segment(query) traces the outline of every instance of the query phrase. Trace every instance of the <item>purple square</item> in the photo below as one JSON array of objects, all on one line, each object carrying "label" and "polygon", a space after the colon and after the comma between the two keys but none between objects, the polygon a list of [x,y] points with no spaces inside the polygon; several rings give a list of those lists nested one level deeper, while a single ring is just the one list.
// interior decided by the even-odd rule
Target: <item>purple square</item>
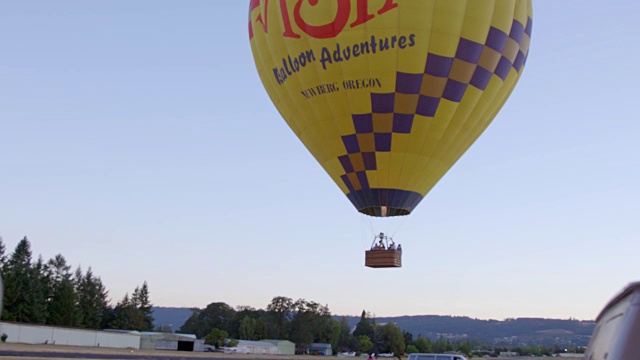
[{"label": "purple square", "polygon": [[413,74],[398,72],[396,80],[396,92],[404,94],[419,94],[421,87],[423,78],[423,74]]},{"label": "purple square", "polygon": [[447,83],[442,97],[448,100],[456,102],[460,102],[467,88],[468,84],[459,82],[451,79],[448,79]]},{"label": "purple square", "polygon": [[357,115],[352,115],[352,117],[356,133],[360,134],[367,133],[372,133],[373,129],[372,114],[355,114]]},{"label": "purple square", "polygon": [[414,115],[412,114],[394,114],[393,123],[393,133],[403,133],[407,134],[411,132]]},{"label": "purple square", "polygon": [[374,136],[375,146],[375,150],[378,151],[383,152],[387,152],[391,151],[391,144],[392,134],[390,133],[375,133]]},{"label": "purple square", "polygon": [[526,57],[522,51],[519,51],[514,61],[513,66],[516,70],[517,72],[521,72],[520,71],[525,62],[526,58]]},{"label": "purple square", "polygon": [[456,58],[466,61],[473,64],[477,64],[484,48],[484,45],[462,38],[461,38],[457,49]]},{"label": "purple square", "polygon": [[425,69],[425,73],[431,75],[439,77],[448,77],[453,63],[453,58],[446,57],[428,53],[427,61]]},{"label": "purple square", "polygon": [[423,116],[431,117],[435,116],[439,104],[440,98],[436,98],[422,95],[420,95],[417,108],[416,113]]},{"label": "purple square", "polygon": [[377,166],[375,154],[374,152],[364,152],[362,153],[363,161],[365,166],[365,170],[376,170]]},{"label": "purple square", "polygon": [[521,23],[514,19],[511,30],[509,36],[510,37],[515,40],[519,44],[521,43],[525,30],[524,26]]},{"label": "purple square", "polygon": [[373,113],[393,113],[394,111],[395,93],[379,94],[373,93],[371,95],[372,107]]},{"label": "purple square", "polygon": [[344,156],[339,156],[338,158],[343,167],[343,168],[347,174],[355,171],[351,161],[348,155],[342,155]]},{"label": "purple square", "polygon": [[360,152],[359,144],[357,138],[358,137],[354,134],[351,135],[343,136],[342,137],[343,142],[348,154],[351,154]]},{"label": "purple square", "polygon": [[473,76],[470,82],[471,85],[479,89],[484,91],[490,80],[493,73],[490,71],[478,66],[475,71]]},{"label": "purple square", "polygon": [[504,81],[508,75],[510,70],[512,66],[511,62],[505,57],[503,56],[499,62],[496,68],[495,73],[497,75]]},{"label": "purple square", "polygon": [[357,172],[356,174],[359,181],[362,189],[369,189],[370,187],[366,173],[361,171],[362,172]]},{"label": "purple square", "polygon": [[354,192],[355,190],[354,186],[352,184],[347,175],[342,175],[341,178],[349,190],[350,192]]},{"label": "purple square", "polygon": [[527,21],[527,23],[524,32],[531,37],[532,31],[532,19],[530,16]]},{"label": "purple square", "polygon": [[507,34],[496,28],[491,27],[487,38],[486,45],[491,48],[501,53],[503,52],[505,46],[508,39]]}]

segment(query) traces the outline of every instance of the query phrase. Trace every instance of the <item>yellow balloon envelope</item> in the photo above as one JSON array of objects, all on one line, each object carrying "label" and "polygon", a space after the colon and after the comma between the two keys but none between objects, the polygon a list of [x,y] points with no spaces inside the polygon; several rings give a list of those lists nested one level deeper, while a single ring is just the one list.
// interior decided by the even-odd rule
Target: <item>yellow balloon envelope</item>
[{"label": "yellow balloon envelope", "polygon": [[509,96],[521,74],[528,54],[532,24],[532,0],[250,0],[249,31],[251,46],[260,78],[275,106],[291,128],[357,209],[362,213],[374,216],[408,215],[442,177],[485,130]]}]

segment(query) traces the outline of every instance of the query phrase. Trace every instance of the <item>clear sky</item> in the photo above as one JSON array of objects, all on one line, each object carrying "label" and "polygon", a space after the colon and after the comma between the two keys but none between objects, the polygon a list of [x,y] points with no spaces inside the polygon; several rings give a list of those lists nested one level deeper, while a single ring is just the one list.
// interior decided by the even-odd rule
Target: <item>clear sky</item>
[{"label": "clear sky", "polygon": [[[34,255],[48,259],[61,252],[72,266],[90,267],[101,277],[114,303],[146,280],[156,306],[203,307],[214,301],[264,308],[275,295],[326,303],[334,314],[357,315],[364,309],[378,316],[433,314],[486,318],[535,317],[593,319],[616,292],[631,281],[640,280],[640,153],[638,111],[640,4],[632,1],[572,0],[534,0],[533,40],[525,71],[513,94],[487,131],[427,196],[411,216],[396,220],[374,220],[359,214],[285,124],[264,91],[253,62],[247,31],[248,0],[31,1],[0,2],[0,233],[10,253],[25,234],[30,239]],[[377,270],[364,267],[364,253],[376,232],[387,231],[404,246],[403,268]]]}]

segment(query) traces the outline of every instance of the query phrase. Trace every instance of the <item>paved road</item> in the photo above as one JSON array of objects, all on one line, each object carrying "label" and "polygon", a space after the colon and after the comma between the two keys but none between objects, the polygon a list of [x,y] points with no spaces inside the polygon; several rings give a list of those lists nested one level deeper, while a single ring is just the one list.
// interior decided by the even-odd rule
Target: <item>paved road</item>
[{"label": "paved road", "polygon": [[[159,355],[137,354],[115,354],[93,353],[62,352],[24,351],[0,350],[0,358],[4,357],[17,359],[24,358],[58,358],[81,359],[128,360],[189,360],[195,358],[187,356],[175,354]],[[238,360],[236,359],[227,359],[216,357],[215,360]]]}]

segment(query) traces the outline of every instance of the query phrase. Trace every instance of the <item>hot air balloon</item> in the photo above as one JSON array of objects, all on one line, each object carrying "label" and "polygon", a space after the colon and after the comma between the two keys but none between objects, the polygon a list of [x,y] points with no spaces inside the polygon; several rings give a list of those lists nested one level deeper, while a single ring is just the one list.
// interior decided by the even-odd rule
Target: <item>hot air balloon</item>
[{"label": "hot air balloon", "polygon": [[[508,98],[522,73],[528,55],[532,25],[532,0],[250,0],[249,34],[252,51],[260,78],[270,98],[286,122],[359,212],[375,217],[392,217],[410,214],[433,187],[485,130]],[[377,261],[368,261],[373,250],[367,252],[365,265],[375,267],[399,267],[399,255],[392,254]]]}]

